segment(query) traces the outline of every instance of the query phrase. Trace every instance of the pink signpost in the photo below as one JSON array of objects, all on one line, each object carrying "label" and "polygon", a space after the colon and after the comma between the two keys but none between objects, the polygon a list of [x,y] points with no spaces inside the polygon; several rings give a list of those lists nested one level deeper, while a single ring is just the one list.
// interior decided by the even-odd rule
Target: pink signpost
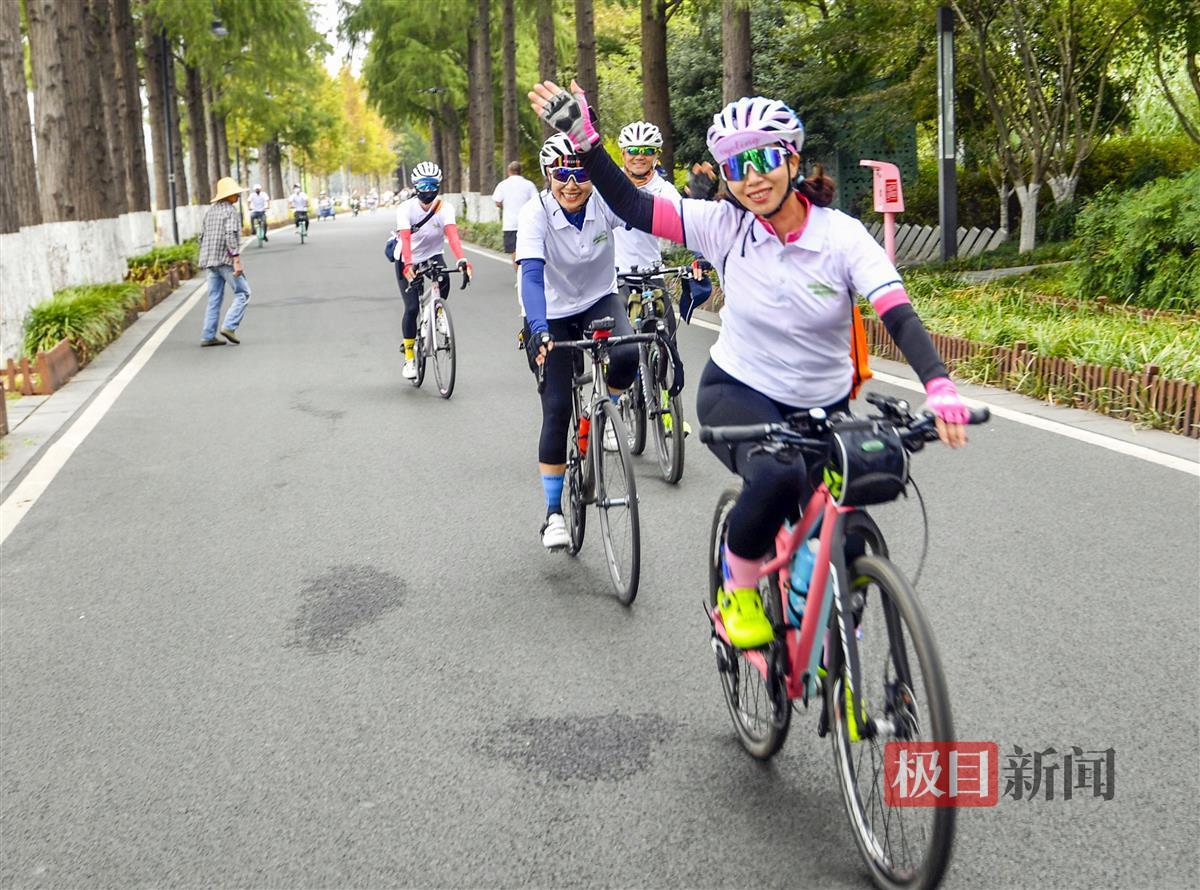
[{"label": "pink signpost", "polygon": [[875,160],[860,160],[860,165],[873,168],[873,186],[874,210],[883,214],[884,219],[885,251],[894,265],[895,261],[895,214],[904,211],[900,172],[895,164]]}]

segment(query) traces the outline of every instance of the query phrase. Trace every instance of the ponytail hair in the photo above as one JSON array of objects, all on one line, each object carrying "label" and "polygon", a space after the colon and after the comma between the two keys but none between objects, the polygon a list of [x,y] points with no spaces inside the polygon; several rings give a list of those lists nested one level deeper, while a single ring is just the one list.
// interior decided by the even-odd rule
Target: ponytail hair
[{"label": "ponytail hair", "polygon": [[833,179],[825,175],[823,164],[814,164],[812,174],[807,178],[799,180],[796,185],[797,191],[802,195],[812,204],[819,207],[827,207],[832,204],[836,190],[836,186]]}]

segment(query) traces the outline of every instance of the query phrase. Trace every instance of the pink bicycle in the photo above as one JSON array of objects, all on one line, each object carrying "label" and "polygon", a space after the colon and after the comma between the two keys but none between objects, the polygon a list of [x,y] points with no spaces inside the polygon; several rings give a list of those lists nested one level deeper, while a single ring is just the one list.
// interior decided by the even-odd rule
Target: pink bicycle
[{"label": "pink bicycle", "polygon": [[[820,409],[798,413],[783,423],[701,429],[701,442],[758,443],[757,448],[780,457],[801,456],[812,471],[814,491],[795,526],[785,523],[760,574],[759,589],[765,609],[776,629],[775,641],[760,649],[744,650],[731,646],[715,604],[727,577],[723,557],[728,518],[741,489],[731,487],[718,498],[710,541],[710,579],[707,609],[719,678],[740,743],[756,759],[769,760],[785,742],[794,707],[807,707],[814,695],[824,699],[817,725],[818,736],[831,736],[836,769],[854,838],[876,884],[884,888],[935,888],[950,860],[955,822],[954,808],[895,808],[885,805],[884,746],[888,741],[953,741],[955,737],[946,685],[934,639],[911,583],[890,560],[881,530],[860,507],[897,499],[908,488],[908,456],[938,438],[932,414],[913,415],[903,400],[872,394],[866,398],[882,412],[869,417],[828,416]],[[970,423],[987,422],[987,409],[973,410]]]}]

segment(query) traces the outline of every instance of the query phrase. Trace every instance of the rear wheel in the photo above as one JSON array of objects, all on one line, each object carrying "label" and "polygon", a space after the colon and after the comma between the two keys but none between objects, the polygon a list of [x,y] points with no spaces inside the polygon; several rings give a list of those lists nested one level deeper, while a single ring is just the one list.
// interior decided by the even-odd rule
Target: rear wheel
[{"label": "rear wheel", "polygon": [[[765,648],[751,651],[737,649],[717,637],[713,639],[717,654],[717,665],[723,693],[740,743],[755,758],[765,760],[777,753],[786,739],[790,723],[791,705],[787,697],[782,670],[768,670],[768,666],[782,663],[782,643],[778,641]],[[710,555],[708,605],[711,610],[716,608],[718,596],[725,582],[723,551],[730,512],[741,493],[741,486],[728,488],[718,499],[710,535]],[[759,580],[759,591],[765,610],[773,625],[781,625],[781,603],[777,576],[772,575]]]},{"label": "rear wheel", "polygon": [[432,338],[434,351],[432,357],[435,377],[440,395],[447,400],[453,393],[456,374],[456,356],[453,323],[445,303],[439,298],[434,298],[433,303],[433,311],[434,321]]},{"label": "rear wheel", "polygon": [[[857,645],[861,666],[860,689],[847,692],[850,685],[841,647],[826,655],[831,665],[825,680],[827,715],[837,773],[857,846],[877,885],[883,888],[933,888],[940,882],[951,856],[956,813],[953,807],[892,807],[885,803],[884,749],[889,741],[951,741],[955,739],[947,691],[934,639],[913,590],[904,575],[884,556],[871,555],[858,558],[853,566],[846,604],[847,619],[857,620]],[[867,722],[864,732],[857,732],[859,704]]]},{"label": "rear wheel", "polygon": [[647,414],[654,432],[655,448],[660,470],[666,483],[675,484],[680,480],[684,466],[684,446],[685,432],[683,412],[683,401],[680,395],[671,397],[656,376],[652,393],[654,401],[648,404]]},{"label": "rear wheel", "polygon": [[[609,400],[603,400],[600,411],[593,417],[590,444],[595,461],[595,497],[610,575],[618,599],[625,605],[631,604],[637,595],[640,575],[640,531],[636,487],[632,457],[629,451],[628,435],[616,406]],[[610,423],[614,427],[617,450],[611,451],[604,448],[605,429]]]}]

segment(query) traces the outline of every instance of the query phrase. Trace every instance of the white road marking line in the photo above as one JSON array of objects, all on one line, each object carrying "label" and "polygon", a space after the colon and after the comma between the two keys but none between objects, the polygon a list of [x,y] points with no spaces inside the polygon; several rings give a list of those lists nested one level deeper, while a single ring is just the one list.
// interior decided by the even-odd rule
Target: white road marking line
[{"label": "white road marking line", "polygon": [[511,268],[512,260],[508,255],[500,254],[487,249],[481,248],[463,242],[463,248],[470,251],[505,264]]},{"label": "white road marking line", "polygon": [[206,284],[202,282],[195,290],[158,328],[118,372],[102,388],[85,410],[44,453],[17,487],[0,506],[0,544],[2,544],[50,485],[58,473],[116,401],[127,386],[145,365],[176,326],[206,293]]},{"label": "white road marking line", "polygon": [[[992,414],[1027,426],[1049,432],[1192,475],[1200,478],[1200,463],[1160,452],[1156,450],[1064,424],[984,401],[964,397],[965,402],[974,407],[986,406]],[[925,388],[918,382],[876,371],[872,374],[875,380],[923,394]],[[694,317],[690,323],[719,333],[722,326]]]}]

